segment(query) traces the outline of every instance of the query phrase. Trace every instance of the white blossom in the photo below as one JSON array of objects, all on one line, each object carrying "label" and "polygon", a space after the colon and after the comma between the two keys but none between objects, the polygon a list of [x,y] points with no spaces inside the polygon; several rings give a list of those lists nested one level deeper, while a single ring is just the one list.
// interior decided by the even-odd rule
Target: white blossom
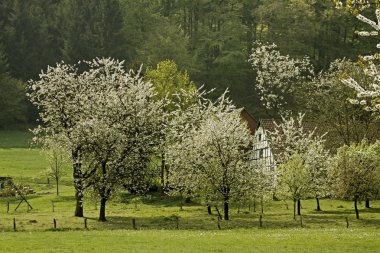
[{"label": "white blossom", "polygon": [[[90,61],[84,61],[75,65],[60,63],[55,67],[48,67],[46,73],[41,73],[40,80],[29,82],[30,92],[28,96],[33,103],[40,108],[41,126],[35,129],[35,133],[43,135],[59,135],[64,137],[67,146],[72,157],[74,181],[78,206],[83,206],[83,198],[84,190],[90,186],[96,189],[103,200],[107,200],[116,185],[123,185],[135,190],[141,188],[141,185],[148,176],[148,168],[149,156],[158,141],[160,124],[163,117],[161,108],[163,102],[154,100],[154,94],[152,86],[149,82],[144,82],[140,76],[132,71],[126,72],[121,61],[103,58]],[[77,69],[79,64],[85,65],[87,70],[82,72]],[[80,211],[79,216],[84,215]]]},{"label": "white blossom", "polygon": [[[177,133],[177,137],[178,141],[171,144],[168,150],[168,159],[171,166],[171,173],[169,181],[175,188],[183,190],[190,190],[194,193],[201,195],[207,201],[213,200],[223,202],[225,209],[225,218],[228,219],[228,204],[230,200],[239,196],[252,187],[252,175],[253,171],[250,168],[249,158],[250,146],[250,134],[248,129],[246,123],[242,121],[240,114],[240,109],[236,109],[230,100],[224,94],[215,102],[208,100],[199,100],[199,103],[187,110],[181,112],[178,119],[183,122],[180,126],[181,132]],[[193,115],[188,122],[188,115]]]},{"label": "white blossom", "polygon": [[277,46],[274,44],[270,45],[266,44],[256,43],[250,56],[249,61],[254,69],[257,73],[256,82],[255,86],[259,92],[260,98],[263,104],[267,109],[274,110],[275,113],[281,112],[287,104],[287,100],[284,98],[289,98],[299,87],[303,81],[313,76],[313,68],[308,58],[306,57],[302,59],[294,59],[287,55],[283,55],[277,50]]},{"label": "white blossom", "polygon": [[[371,55],[367,55],[361,58],[361,62],[363,66],[363,72],[373,85],[367,86],[363,83],[359,83],[348,75],[347,75],[342,78],[342,82],[346,85],[356,90],[361,105],[365,106],[364,109],[371,111],[379,111],[380,106],[378,106],[380,102],[380,76],[377,62],[379,58],[379,54],[375,54]],[[360,21],[368,25],[370,30],[366,31],[361,31],[357,33],[361,36],[378,36],[378,32],[380,29],[380,8],[378,3],[372,3],[366,0],[354,0],[352,1],[347,1],[345,5]],[[375,19],[369,18],[360,13],[364,10],[372,6],[376,7],[375,8]],[[342,1],[334,0],[336,6],[343,6]],[[380,44],[377,44],[376,47],[380,49]],[[356,103],[355,99],[351,101]]]}]

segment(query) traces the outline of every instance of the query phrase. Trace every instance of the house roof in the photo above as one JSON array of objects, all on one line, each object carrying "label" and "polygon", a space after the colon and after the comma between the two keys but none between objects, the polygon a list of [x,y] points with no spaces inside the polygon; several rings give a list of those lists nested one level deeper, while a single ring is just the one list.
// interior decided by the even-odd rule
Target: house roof
[{"label": "house roof", "polygon": [[258,124],[256,119],[251,115],[248,112],[244,107],[243,110],[241,112],[241,117],[246,121],[251,134],[252,135],[254,135],[256,131],[257,127]]}]

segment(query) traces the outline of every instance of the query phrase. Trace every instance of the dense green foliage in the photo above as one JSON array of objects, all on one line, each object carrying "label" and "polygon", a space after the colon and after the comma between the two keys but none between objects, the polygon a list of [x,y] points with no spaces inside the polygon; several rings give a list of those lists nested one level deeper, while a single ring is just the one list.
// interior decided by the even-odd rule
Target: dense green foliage
[{"label": "dense green foliage", "polygon": [[379,180],[380,176],[379,163],[379,142],[370,145],[365,141],[363,141],[358,144],[353,144],[349,146],[346,145],[339,148],[337,154],[334,159],[334,163],[331,169],[331,188],[332,192],[336,197],[344,199],[350,199],[354,201],[355,210],[357,219],[359,219],[359,214],[357,208],[357,202],[361,200],[376,199],[379,197]]},{"label": "dense green foliage", "polygon": [[[39,1],[5,0],[0,2],[0,40],[4,53],[1,62],[9,62],[9,78],[25,82],[30,79],[36,79],[41,70],[62,60],[71,63],[84,59],[91,59],[97,57],[111,57],[124,60],[128,68],[153,67],[161,61],[168,59],[175,61],[180,70],[187,70],[191,78],[199,86],[205,84],[207,88],[216,87],[219,92],[229,86],[232,97],[238,105],[246,107],[253,115],[262,116],[264,112],[254,91],[254,75],[247,61],[253,42],[258,41],[276,43],[281,51],[293,57],[309,56],[317,70],[327,68],[332,60],[343,57],[354,58],[359,54],[370,52],[373,47],[373,38],[359,39],[355,31],[362,27],[349,13],[335,9],[330,1],[290,0],[269,1],[249,0],[218,1],[210,0],[165,0],[159,1],[133,0],[59,0]],[[13,105],[1,106],[6,115],[0,114],[0,127],[15,123],[26,122],[34,122],[36,115],[30,104],[28,110],[20,110],[25,106],[18,92],[22,86],[17,81],[7,82],[12,88],[7,89],[6,94],[12,99]],[[9,112],[9,108],[19,108],[17,113]]]}]

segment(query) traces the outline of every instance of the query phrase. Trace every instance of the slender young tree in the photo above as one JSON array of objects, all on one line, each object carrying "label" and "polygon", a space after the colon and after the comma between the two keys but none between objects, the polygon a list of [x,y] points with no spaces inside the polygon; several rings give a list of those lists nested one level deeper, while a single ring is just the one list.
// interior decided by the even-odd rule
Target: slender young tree
[{"label": "slender young tree", "polygon": [[331,157],[328,152],[321,143],[312,143],[307,149],[303,156],[306,168],[309,172],[311,177],[310,188],[310,193],[313,194],[316,200],[316,210],[321,212],[320,198],[325,197],[328,193],[328,169],[331,163]]},{"label": "slender young tree", "polygon": [[45,138],[43,146],[43,152],[48,162],[48,168],[44,172],[47,176],[53,178],[56,184],[56,195],[59,196],[59,185],[62,178],[67,172],[67,168],[69,167],[70,157],[67,151],[63,145],[64,141],[58,139],[60,138],[56,136],[51,138]]},{"label": "slender young tree", "polygon": [[293,199],[293,217],[296,221],[296,204],[298,201],[298,215],[300,215],[300,200],[306,197],[310,192],[312,181],[311,173],[307,169],[305,165],[303,157],[297,153],[293,153],[290,157],[285,163],[281,164],[278,168],[278,185],[279,183],[281,193],[288,195]]}]

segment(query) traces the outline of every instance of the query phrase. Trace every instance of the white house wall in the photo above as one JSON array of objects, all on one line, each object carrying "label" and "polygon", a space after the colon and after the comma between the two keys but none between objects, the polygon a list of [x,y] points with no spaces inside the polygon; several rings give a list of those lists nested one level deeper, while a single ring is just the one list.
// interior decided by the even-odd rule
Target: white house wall
[{"label": "white house wall", "polygon": [[263,164],[269,171],[273,171],[275,167],[275,163],[272,151],[269,144],[265,131],[262,127],[259,127],[255,133],[254,137],[253,146],[253,155],[252,160],[253,162]]}]

